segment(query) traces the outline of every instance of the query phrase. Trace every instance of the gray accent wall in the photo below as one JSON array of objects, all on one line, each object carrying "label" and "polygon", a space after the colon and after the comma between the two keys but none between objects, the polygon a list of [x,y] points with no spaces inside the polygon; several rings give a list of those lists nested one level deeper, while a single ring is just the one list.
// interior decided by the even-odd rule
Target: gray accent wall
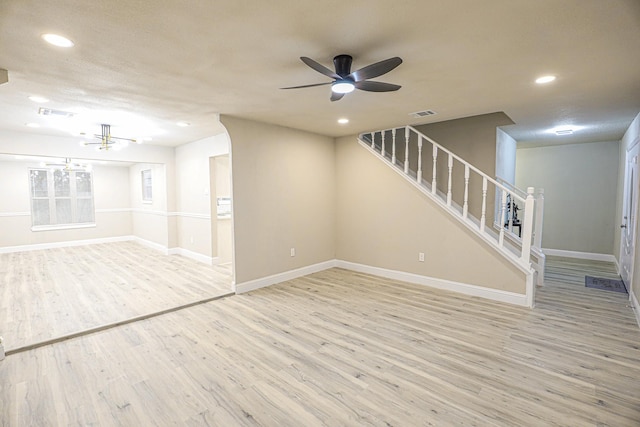
[{"label": "gray accent wall", "polygon": [[580,252],[613,255],[616,229],[617,194],[620,145],[618,141],[549,146],[531,148],[519,147],[516,154],[516,186],[523,188],[530,186],[544,189],[545,204],[543,237],[542,244],[543,248]]}]

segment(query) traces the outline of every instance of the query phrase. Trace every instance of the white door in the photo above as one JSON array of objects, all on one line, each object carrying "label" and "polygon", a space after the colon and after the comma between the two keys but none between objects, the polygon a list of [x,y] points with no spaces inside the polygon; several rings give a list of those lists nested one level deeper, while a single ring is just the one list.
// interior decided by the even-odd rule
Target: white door
[{"label": "white door", "polygon": [[625,176],[623,200],[623,210],[621,223],[620,276],[629,290],[631,282],[633,272],[633,265],[635,246],[635,241],[638,201],[638,157],[640,149],[640,144],[635,143],[627,153],[626,157]]}]

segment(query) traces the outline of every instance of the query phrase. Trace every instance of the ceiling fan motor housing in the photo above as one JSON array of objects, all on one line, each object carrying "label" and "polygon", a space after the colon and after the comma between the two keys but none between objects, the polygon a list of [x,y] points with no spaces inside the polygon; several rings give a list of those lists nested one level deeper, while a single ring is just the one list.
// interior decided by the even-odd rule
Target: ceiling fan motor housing
[{"label": "ceiling fan motor housing", "polygon": [[343,54],[335,56],[333,60],[336,72],[340,76],[344,79],[351,73],[352,56]]}]

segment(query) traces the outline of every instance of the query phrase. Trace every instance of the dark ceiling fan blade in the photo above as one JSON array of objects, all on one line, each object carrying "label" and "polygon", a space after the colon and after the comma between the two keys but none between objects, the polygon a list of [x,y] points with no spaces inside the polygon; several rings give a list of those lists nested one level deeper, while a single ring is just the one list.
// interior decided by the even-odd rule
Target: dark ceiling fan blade
[{"label": "dark ceiling fan blade", "polygon": [[394,57],[364,67],[356,71],[352,72],[349,76],[351,78],[355,81],[358,82],[368,79],[374,78],[389,72],[398,66],[402,63],[402,59],[398,57]]},{"label": "dark ceiling fan blade", "polygon": [[281,88],[279,89],[293,89],[306,88],[311,87],[328,85],[334,83],[332,82],[325,82],[327,83],[323,83],[304,85],[291,87],[287,87]]},{"label": "dark ceiling fan blade", "polygon": [[393,84],[386,83],[374,81],[361,81],[355,83],[355,87],[361,90],[373,92],[384,92],[395,91],[401,88],[401,86]]},{"label": "dark ceiling fan blade", "polygon": [[338,93],[332,92],[330,100],[333,102],[333,101],[337,101],[343,98],[345,94],[343,93]]},{"label": "dark ceiling fan blade", "polygon": [[334,79],[339,79],[341,78],[338,74],[310,58],[306,57],[299,57],[303,62],[311,68],[322,74]]}]

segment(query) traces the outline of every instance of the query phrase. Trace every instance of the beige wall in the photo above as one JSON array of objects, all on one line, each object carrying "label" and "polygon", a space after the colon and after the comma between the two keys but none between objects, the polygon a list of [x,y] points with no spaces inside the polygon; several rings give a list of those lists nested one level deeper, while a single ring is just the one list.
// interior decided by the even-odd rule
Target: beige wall
[{"label": "beige wall", "polygon": [[[335,223],[335,175],[334,142],[332,138],[292,129],[245,120],[223,115],[221,121],[228,131],[231,142],[233,179],[233,193],[236,285],[252,280],[334,259]],[[290,248],[296,248],[296,257],[290,257]]]},{"label": "beige wall", "polygon": [[[358,144],[354,136],[337,139],[336,147],[337,221],[336,257],[342,260],[458,282],[525,294],[524,273],[493,250],[429,199]],[[418,262],[418,252],[425,252],[425,262]]]},{"label": "beige wall", "polygon": [[614,141],[529,148],[521,148],[517,150],[516,183],[520,187],[529,185],[538,188],[544,188],[545,206],[542,248],[602,254],[614,254],[614,237],[616,233],[616,211],[619,157],[619,143]]},{"label": "beige wall", "polygon": [[[496,144],[498,127],[513,124],[512,120],[503,112],[486,114],[424,125],[414,126],[416,129],[490,176],[496,177]],[[482,194],[482,180],[478,175],[472,174],[469,184],[469,212],[477,218],[481,218]],[[456,162],[453,169],[452,178],[452,185],[455,202],[462,206],[464,191],[464,169],[461,164]],[[447,156],[442,154],[438,156],[437,171],[438,189],[446,193],[448,180]],[[495,188],[490,187],[487,196],[487,224],[493,223],[495,200]],[[430,148],[423,151],[424,176],[429,180],[432,175],[432,153]]]},{"label": "beige wall", "polygon": [[[170,219],[168,215],[167,202],[167,183],[166,168],[164,164],[138,163],[129,167],[130,186],[131,190],[130,197],[130,205],[132,209],[132,235],[139,238],[156,244],[166,248],[169,247],[169,235]],[[141,172],[144,170],[152,170],[152,202],[143,202],[142,197],[142,191]]]},{"label": "beige wall", "polygon": [[31,161],[27,158],[23,161],[12,161],[0,162],[0,182],[6,183],[0,186],[0,243],[0,247],[5,247],[104,238],[127,236],[132,233],[131,213],[129,209],[129,175],[127,166],[93,166],[94,201],[96,210],[95,227],[58,230],[31,231],[29,168],[40,166],[38,161]]},{"label": "beige wall", "polygon": [[210,158],[211,182],[211,189],[215,191],[215,195],[212,191],[211,210],[212,214],[212,241],[216,243],[213,248],[220,264],[228,263],[232,261],[233,236],[232,229],[232,222],[230,217],[219,217],[216,215],[217,211],[217,202],[216,198],[231,198],[231,175],[229,155],[222,155]]},{"label": "beige wall", "polygon": [[215,188],[212,188],[210,177],[210,158],[229,152],[228,136],[224,133],[180,146],[175,149],[176,218],[177,238],[177,246],[199,254],[211,257],[217,257],[217,241],[212,238],[212,224],[216,222],[211,213],[211,202],[215,197]]},{"label": "beige wall", "polygon": [[[502,179],[510,184],[515,185],[516,153],[517,148],[517,144],[515,140],[501,129],[497,129],[496,150],[496,159],[495,176]],[[525,191],[527,187],[520,187]]]}]

